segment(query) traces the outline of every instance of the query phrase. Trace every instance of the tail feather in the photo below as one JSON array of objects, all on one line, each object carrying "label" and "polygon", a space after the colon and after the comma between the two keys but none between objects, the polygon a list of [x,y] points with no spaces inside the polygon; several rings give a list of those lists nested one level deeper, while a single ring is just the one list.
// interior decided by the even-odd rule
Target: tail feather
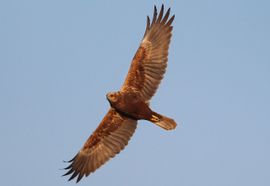
[{"label": "tail feather", "polygon": [[171,130],[175,129],[176,125],[177,126],[176,122],[172,119],[162,115],[156,113],[154,114],[153,114],[150,120],[150,121],[166,130]]}]

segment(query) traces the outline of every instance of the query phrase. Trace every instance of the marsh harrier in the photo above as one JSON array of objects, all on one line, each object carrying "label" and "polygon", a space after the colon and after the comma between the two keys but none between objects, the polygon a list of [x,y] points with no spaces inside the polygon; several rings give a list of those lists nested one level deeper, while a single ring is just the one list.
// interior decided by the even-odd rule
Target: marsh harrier
[{"label": "marsh harrier", "polygon": [[149,108],[149,104],[150,100],[155,93],[162,79],[167,67],[169,45],[172,34],[174,15],[170,18],[170,8],[164,14],[164,7],[163,4],[158,15],[156,7],[155,5],[154,9],[152,22],[147,15],[147,24],[144,36],[136,53],[133,59],[125,81],[120,90],[116,92],[111,92],[106,95],[111,107],[101,122],[98,127],[85,143],[81,149],[72,160],[69,161],[70,165],[65,168],[67,172],[64,176],[72,174],[69,180],[71,180],[77,176],[77,182],[79,182],[83,176],[87,176],[121,151],[127,145],[137,126],[137,120],[147,120],[167,130],[171,130],[175,128],[176,124],[174,120],[153,111]]}]

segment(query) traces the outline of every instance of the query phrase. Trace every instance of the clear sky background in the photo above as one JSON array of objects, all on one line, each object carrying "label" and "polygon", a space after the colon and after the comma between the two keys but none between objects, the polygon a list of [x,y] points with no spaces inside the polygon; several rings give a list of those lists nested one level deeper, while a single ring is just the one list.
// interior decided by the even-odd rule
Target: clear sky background
[{"label": "clear sky background", "polygon": [[[170,186],[270,186],[270,180],[270,1],[265,0],[207,0],[171,1],[165,2],[165,7],[172,7],[172,11],[176,16],[169,56],[169,63],[165,78],[151,104],[154,110],[174,118],[179,124],[175,131],[165,131],[145,121],[141,121],[135,134],[126,149],[100,169],[82,181],[79,185],[90,185],[135,186],[141,185]],[[145,0],[129,1],[61,0],[51,0],[41,1],[33,0],[0,1],[0,145],[1,149],[0,162],[0,186],[42,186],[55,185],[60,186],[75,185],[74,181],[67,183],[67,177],[60,177],[66,171],[60,170],[67,165],[61,161],[71,159],[78,151],[88,137],[97,126],[109,107],[104,95],[110,91],[119,89],[123,82],[133,56],[144,33],[147,15],[152,15],[154,3],[160,8],[162,1]]]}]

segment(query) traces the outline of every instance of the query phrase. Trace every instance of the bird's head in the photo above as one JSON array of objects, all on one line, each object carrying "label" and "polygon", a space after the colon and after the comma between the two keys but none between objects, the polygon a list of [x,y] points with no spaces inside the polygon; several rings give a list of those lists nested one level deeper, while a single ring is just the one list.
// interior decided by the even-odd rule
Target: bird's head
[{"label": "bird's head", "polygon": [[119,96],[119,92],[110,92],[106,94],[106,96],[107,100],[111,103],[114,103],[118,101]]}]

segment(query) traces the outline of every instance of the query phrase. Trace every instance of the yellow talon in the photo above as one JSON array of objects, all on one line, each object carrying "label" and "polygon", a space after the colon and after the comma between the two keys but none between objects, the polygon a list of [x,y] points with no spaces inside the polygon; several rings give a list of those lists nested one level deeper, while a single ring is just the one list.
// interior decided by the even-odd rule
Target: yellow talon
[{"label": "yellow talon", "polygon": [[151,121],[156,122],[160,121],[159,120],[159,118],[157,116],[153,115],[152,114]]}]

